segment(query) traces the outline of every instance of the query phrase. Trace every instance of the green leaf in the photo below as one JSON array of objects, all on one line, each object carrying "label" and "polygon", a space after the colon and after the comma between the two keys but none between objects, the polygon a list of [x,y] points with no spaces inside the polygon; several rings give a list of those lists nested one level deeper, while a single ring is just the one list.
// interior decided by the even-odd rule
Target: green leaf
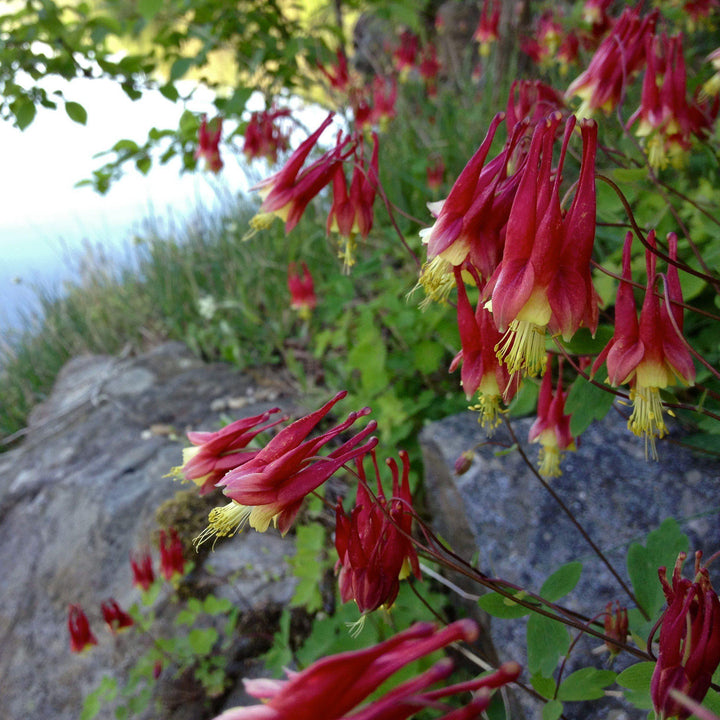
[{"label": "green leaf", "polygon": [[152,161],[150,157],[145,155],[136,159],[135,163],[137,168],[143,175],[147,175],[147,174],[151,167]]},{"label": "green leaf", "polygon": [[22,98],[12,104],[11,108],[15,116],[17,127],[22,130],[29,126],[35,118],[36,110],[34,103],[25,98]]},{"label": "green leaf", "polygon": [[650,709],[653,707],[650,693],[650,683],[656,662],[642,662],[630,666],[619,674],[616,679],[616,683],[627,690],[624,694],[627,700],[636,707],[642,709]]},{"label": "green leaf", "polygon": [[85,125],[87,121],[87,112],[81,104],[71,101],[65,101],[65,109],[67,114],[73,121],[82,125]]},{"label": "green leaf", "polygon": [[536,674],[531,677],[530,680],[532,687],[541,695],[549,700],[553,699],[556,691],[556,681],[551,677],[543,677],[542,675]]},{"label": "green leaf", "polygon": [[162,6],[162,0],[138,0],[137,7],[139,12],[145,20],[150,20],[155,16]]},{"label": "green leaf", "polygon": [[583,566],[581,562],[575,561],[566,564],[562,566],[556,571],[543,583],[539,594],[545,599],[551,602],[555,602],[566,595],[574,589],[580,578]]},{"label": "green leaf", "polygon": [[183,77],[194,63],[194,59],[189,57],[182,57],[175,60],[172,65],[170,71],[170,81],[173,82]]},{"label": "green leaf", "polygon": [[563,709],[562,701],[557,700],[551,700],[543,706],[542,715],[542,720],[557,720],[561,716]]},{"label": "green leaf", "polygon": [[219,598],[213,595],[208,595],[203,602],[203,606],[204,612],[210,615],[220,615],[229,613],[233,608],[232,602],[226,598]]},{"label": "green leaf", "polygon": [[217,630],[213,628],[193,628],[188,635],[188,641],[191,648],[196,655],[204,656],[209,654],[219,637]]},{"label": "green leaf", "polygon": [[580,328],[569,341],[562,341],[562,344],[570,353],[578,355],[598,355],[613,336],[613,329],[606,325],[602,325],[597,328],[594,338],[588,328]]},{"label": "green leaf", "polygon": [[578,375],[570,388],[565,407],[567,413],[571,414],[570,425],[570,431],[574,438],[580,436],[594,420],[601,420],[611,408],[615,398],[614,394],[599,387],[590,382],[583,377]]},{"label": "green leaf", "polygon": [[513,399],[509,406],[509,413],[514,417],[521,417],[533,413],[536,407],[539,391],[539,384],[531,381],[525,380],[521,385],[519,390]]},{"label": "green leaf", "polygon": [[562,622],[554,620],[543,615],[533,614],[528,618],[527,632],[528,670],[533,675],[539,673],[546,677],[550,677],[557,666],[559,657],[566,653],[570,642],[570,636],[566,627]]},{"label": "green leaf", "polygon": [[557,697],[563,701],[578,701],[598,699],[604,696],[604,689],[615,682],[617,674],[609,670],[601,670],[591,667],[585,667],[569,675],[560,686]]},{"label": "green leaf", "polygon": [[658,577],[658,568],[663,567],[672,568],[679,553],[688,550],[689,541],[686,535],[681,532],[678,523],[672,518],[667,518],[657,529],[648,534],[646,546],[634,542],[628,550],[627,561],[628,573],[638,602],[651,618],[655,617],[664,605],[665,600]]},{"label": "green leaf", "polygon": [[104,675],[97,688],[86,696],[80,716],[80,720],[91,720],[96,717],[105,703],[110,702],[117,696],[118,688],[116,679],[110,676]]},{"label": "green leaf", "polygon": [[[478,605],[489,614],[495,617],[509,619],[521,617],[530,613],[531,610],[516,603],[499,593],[491,592],[480,597],[478,601]],[[522,598],[522,593],[517,594]]]}]

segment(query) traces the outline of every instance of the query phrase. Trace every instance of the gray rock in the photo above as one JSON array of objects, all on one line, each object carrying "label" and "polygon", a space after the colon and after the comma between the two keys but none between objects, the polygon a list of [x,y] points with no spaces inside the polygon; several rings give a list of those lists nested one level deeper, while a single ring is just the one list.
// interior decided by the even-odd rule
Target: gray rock
[{"label": "gray rock", "polygon": [[[171,342],[136,358],[80,357],[66,364],[48,400],[33,412],[24,444],[0,456],[0,717],[4,720],[75,720],[79,715],[84,693],[94,688],[104,674],[123,674],[143,650],[129,633],[113,639],[103,626],[99,603],[113,596],[124,609],[141,599],[133,585],[128,553],[150,543],[157,524],[154,516],[159,505],[185,487],[164,476],[180,462],[185,430],[219,428],[221,413],[231,419],[256,414],[277,404],[284,387],[264,387],[225,364],[202,364],[181,344]],[[293,552],[292,540],[269,534],[250,534],[219,545],[209,564],[217,566],[214,575],[199,568],[194,571],[193,581],[242,604],[241,611],[286,603],[294,584],[284,557]],[[87,613],[100,645],[81,655],[70,653],[66,614],[70,603],[80,603]],[[157,602],[161,627],[170,625],[179,605],[173,601],[174,592],[168,584]],[[203,717],[203,707],[189,702],[184,707],[167,708],[166,718]],[[164,694],[165,673],[158,686]],[[282,404],[291,403],[286,393]]]},{"label": "gray rock", "polygon": [[[602,612],[610,599],[632,606],[619,584],[559,506],[530,471],[518,452],[499,455],[497,451],[513,443],[503,427],[492,440],[476,449],[476,459],[466,475],[454,475],[454,462],[462,452],[488,440],[471,412],[430,425],[422,431],[421,442],[427,472],[426,481],[438,532],[444,537],[461,541],[460,554],[467,559],[477,557],[477,567],[485,573],[538,592],[544,580],[561,565],[573,560],[583,561],[583,572],[576,590],[562,601],[565,606],[591,617]],[[550,484],[627,583],[625,559],[629,543],[643,539],[666,518],[674,516],[690,539],[691,550],[702,549],[707,557],[720,548],[720,462],[706,456],[695,456],[680,445],[664,442],[657,444],[661,462],[646,461],[643,442],[627,431],[624,420],[612,412],[600,423],[594,423],[582,436],[578,451],[565,454],[562,477],[551,479]],[[490,636],[500,658],[525,662],[524,642],[525,620],[509,621],[492,620]],[[601,668],[603,659],[588,653],[601,642],[585,637],[572,655]],[[537,459],[537,446],[528,446],[527,436],[531,420],[513,421],[515,432],[532,463]],[[609,700],[599,716],[616,711],[630,718],[644,718],[646,714]],[[592,718],[587,708],[574,709],[570,704],[566,717]],[[524,701],[529,717],[538,717],[538,708]],[[481,587],[466,582],[463,589],[481,593]],[[720,586],[716,568],[714,584]]]}]

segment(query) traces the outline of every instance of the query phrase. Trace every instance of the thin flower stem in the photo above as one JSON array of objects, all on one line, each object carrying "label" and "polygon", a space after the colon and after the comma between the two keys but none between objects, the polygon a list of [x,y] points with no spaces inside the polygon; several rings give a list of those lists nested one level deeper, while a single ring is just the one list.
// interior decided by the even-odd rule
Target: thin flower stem
[{"label": "thin flower stem", "polygon": [[[586,630],[582,630],[575,636],[563,658],[559,668],[556,683],[553,699],[557,699],[557,695],[559,691],[564,671],[571,654],[578,642],[583,636]],[[593,617],[589,622],[590,623],[599,621],[597,619],[606,613],[602,612]]]},{"label": "thin flower stem", "polygon": [[540,474],[525,453],[510,423],[505,416],[503,420],[521,456],[531,471],[575,526],[599,558],[616,579],[624,591],[636,605],[645,618],[649,619],[646,612],[640,604],[632,591],[615,569],[606,556],[594,542],[588,533],[576,518],[572,512],[565,504],[556,492]]},{"label": "thin flower stem", "polygon": [[377,183],[377,188],[382,198],[387,210],[392,225],[404,246],[412,258],[416,265],[418,271],[421,269],[422,265],[416,254],[409,245],[405,237],[399,227],[395,218],[392,204],[389,200],[380,180],[379,177],[376,177]]}]

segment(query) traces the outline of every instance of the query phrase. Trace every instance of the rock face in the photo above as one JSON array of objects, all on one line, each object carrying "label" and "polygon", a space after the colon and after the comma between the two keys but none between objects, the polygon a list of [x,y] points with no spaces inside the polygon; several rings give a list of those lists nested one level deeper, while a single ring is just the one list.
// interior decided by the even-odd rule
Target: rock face
[{"label": "rock face", "polygon": [[[487,439],[472,413],[467,413],[427,426],[421,436],[426,472],[427,493],[435,509],[436,528],[444,538],[459,539],[459,553],[466,558],[477,557],[477,567],[486,573],[538,592],[544,580],[560,566],[575,559],[583,562],[583,572],[577,587],[562,603],[589,616],[600,614],[611,599],[632,606],[616,579],[595,554],[568,517],[531,472],[517,451],[498,456],[498,450],[513,444],[503,427],[490,443],[480,447],[470,471],[458,477],[454,473],[454,461],[464,451]],[[628,432],[623,419],[611,412],[602,422],[593,424],[583,435],[578,451],[566,455],[562,465],[563,475],[549,482],[627,583],[625,559],[630,542],[641,541],[667,517],[675,518],[690,539],[690,550],[702,549],[706,558],[720,548],[720,465],[717,460],[696,456],[680,446],[666,441],[657,445],[661,462],[646,461],[643,442]],[[493,620],[491,636],[501,660],[514,659],[524,664],[525,620]],[[646,714],[611,701],[597,717],[644,718]],[[535,462],[538,447],[526,445],[530,420],[515,421],[512,426],[531,461]],[[564,712],[568,718],[590,718],[586,707],[573,710],[571,703]],[[601,642],[585,638],[573,654],[582,654]],[[715,588],[720,586],[717,568],[711,565]],[[539,717],[539,708],[528,706],[528,717]],[[585,659],[599,667],[603,661],[586,654]]]},{"label": "rock face", "polygon": [[[49,399],[33,413],[24,445],[0,456],[0,712],[2,720],[77,720],[85,693],[96,686],[103,674],[133,665],[138,649],[123,635],[114,640],[103,626],[99,603],[113,596],[125,609],[140,599],[140,591],[133,587],[128,554],[142,545],[150,546],[158,506],[185,487],[163,476],[180,463],[185,429],[217,429],[221,413],[231,419],[256,414],[274,405],[290,402],[282,387],[261,387],[225,364],[207,365],[192,357],[184,346],[171,342],[137,358],[83,357],[71,361],[63,370]],[[293,552],[291,541],[269,533],[236,537],[213,556],[215,593],[241,603],[243,611],[287,602],[293,590],[285,557]],[[99,645],[83,655],[70,654],[67,624],[68,603],[78,603],[86,610]],[[169,622],[176,610],[169,585],[158,600],[159,616]],[[203,708],[189,703],[167,712],[167,718],[203,717]],[[195,569],[199,585],[210,581]]]}]

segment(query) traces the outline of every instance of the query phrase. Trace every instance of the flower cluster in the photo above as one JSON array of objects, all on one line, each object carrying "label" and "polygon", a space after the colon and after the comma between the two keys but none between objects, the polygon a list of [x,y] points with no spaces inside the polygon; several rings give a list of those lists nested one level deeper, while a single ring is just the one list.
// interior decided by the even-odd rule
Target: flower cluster
[{"label": "flower cluster", "polygon": [[258,158],[264,158],[273,164],[277,161],[278,153],[286,151],[289,146],[289,132],[277,122],[290,116],[291,112],[288,108],[271,108],[267,110],[252,113],[245,128],[243,150],[248,161]]},{"label": "flower cluster", "polygon": [[203,114],[198,131],[198,147],[195,154],[196,159],[202,159],[205,163],[206,168],[214,173],[218,173],[222,168],[224,164],[220,156],[219,145],[222,133],[222,118],[218,117],[208,122],[206,117]]},{"label": "flower cluster", "polygon": [[295,263],[290,263],[288,270],[288,287],[291,297],[290,307],[298,312],[299,316],[303,319],[308,320],[317,304],[317,299],[315,294],[313,278],[306,263],[302,262],[302,273],[299,272]]}]

